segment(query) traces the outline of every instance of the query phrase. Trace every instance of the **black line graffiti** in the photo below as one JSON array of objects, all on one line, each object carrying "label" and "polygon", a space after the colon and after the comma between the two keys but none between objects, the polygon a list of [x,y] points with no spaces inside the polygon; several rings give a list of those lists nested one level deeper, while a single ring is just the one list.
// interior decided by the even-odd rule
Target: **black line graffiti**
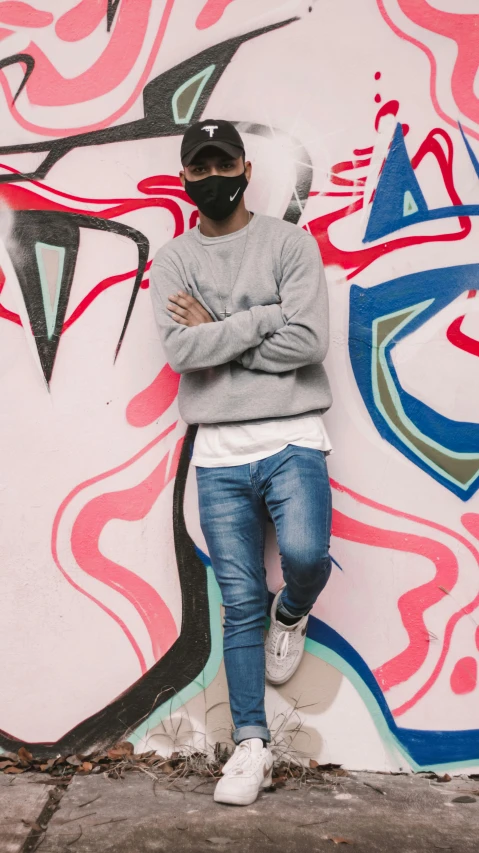
[{"label": "black line graffiti", "polygon": [[[247,41],[294,22],[299,18],[291,18],[224,41],[201,52],[163,73],[146,85],[143,94],[144,118],[104,129],[36,143],[26,143],[4,146],[0,146],[0,156],[32,152],[46,152],[47,156],[38,168],[31,172],[15,174],[0,174],[0,183],[8,183],[42,179],[47,175],[52,166],[72,150],[79,147],[98,145],[168,136],[182,135],[189,124],[199,120],[216,85],[239,47]],[[180,87],[204,70],[212,69],[199,92],[187,121],[176,122],[172,104],[174,97]],[[24,60],[23,54],[2,61],[6,64]]]},{"label": "black line graffiti", "polygon": [[[60,211],[39,211],[21,210],[15,212],[11,235],[6,245],[19,282],[46,381],[50,380],[62,330],[74,273],[80,240],[80,228],[105,231],[129,238],[136,243],[138,250],[138,267],[129,304],[117,346],[115,358],[118,354],[130,319],[148,259],[149,241],[142,233],[122,223],[97,217]],[[42,283],[37,260],[37,248],[38,244],[55,246],[64,251],[63,275],[58,283],[59,292],[53,330],[48,334],[44,297],[42,291]]]},{"label": "black line graffiti", "polygon": [[190,457],[196,431],[194,427],[189,427],[184,441],[174,488],[173,505],[173,518],[174,540],[182,599],[182,615],[181,632],[175,643],[165,655],[139,679],[110,704],[80,723],[56,741],[51,743],[26,743],[0,730],[0,747],[8,751],[16,751],[23,744],[39,758],[51,758],[60,754],[67,755],[77,752],[87,754],[122,738],[144,720],[159,706],[173,697],[196,678],[205,666],[211,652],[211,641],[206,569],[187,530],[184,515],[184,497]]},{"label": "black line graffiti", "polygon": [[16,101],[34,70],[35,62],[34,58],[30,55],[25,53],[20,53],[1,59],[0,62],[0,69],[17,64],[22,63],[27,67],[22,81],[13,99],[13,103]]},{"label": "black line graffiti", "polygon": [[[129,323],[148,258],[148,240],[139,232],[109,220],[77,214],[15,211],[15,240],[21,245],[25,260],[25,269],[13,255],[12,260],[17,274],[34,334],[45,379],[49,383],[57,350],[75,266],[79,244],[78,227],[103,230],[128,236],[138,244],[139,263],[131,297],[115,353],[117,359]],[[188,59],[162,74],[145,87],[143,95],[145,118],[104,130],[38,143],[0,147],[0,155],[7,154],[48,151],[47,156],[39,168],[32,173],[0,174],[0,183],[11,183],[43,178],[54,164],[76,147],[163,136],[183,133],[186,126],[200,117],[216,84],[241,44],[250,39],[287,25],[299,19],[291,18],[220,43]],[[67,254],[54,334],[50,336],[46,334],[38,268],[34,260],[34,249],[43,228],[42,220],[47,230],[51,221],[58,222]],[[289,206],[283,218],[297,223],[307,200],[312,178],[310,158],[301,143],[288,137],[289,144],[300,150],[301,167]],[[272,137],[286,137],[284,133],[262,125],[245,122],[236,122],[240,131]],[[186,111],[185,120],[178,114],[178,105],[173,107],[175,95],[190,90],[182,109]],[[4,62],[9,65],[25,56],[20,54]],[[34,67],[27,64],[27,74],[31,74]]]},{"label": "black line graffiti", "polygon": [[[206,569],[186,528],[183,505],[190,457],[196,429],[189,427],[183,446],[174,488],[173,507],[174,541],[182,599],[182,622],[180,636],[166,655],[113,702],[74,727],[55,742],[25,744],[37,756],[46,758],[76,752],[87,753],[123,737],[162,704],[194,680],[205,667],[211,648]],[[80,228],[99,229],[129,237],[138,246],[138,269],[116,352],[118,354],[128,326],[148,258],[149,242],[140,232],[119,223],[83,214],[45,211],[15,210],[11,255],[37,344],[45,377],[50,379],[67,306],[80,240]],[[162,74],[146,86],[143,93],[144,118],[103,130],[34,143],[0,147],[0,155],[24,154],[30,152],[44,152],[46,157],[38,168],[28,173],[0,175],[0,183],[12,183],[44,178],[55,163],[75,148],[168,136],[180,136],[189,124],[199,120],[218,81],[236,52],[244,42],[299,20],[293,18],[235,37],[205,50]],[[296,151],[296,182],[284,218],[297,223],[308,197],[312,179],[311,161],[302,144],[279,131],[260,124],[236,122],[240,132],[269,137],[282,135],[288,138],[289,147]],[[37,243],[64,249],[64,265],[53,332],[48,332],[35,250]],[[34,71],[33,58],[20,54],[3,61],[4,66],[23,61],[27,70],[16,98]],[[16,751],[24,742],[0,730],[0,747]],[[108,0],[107,29],[111,27],[119,6],[119,0]],[[15,257],[14,245],[21,247],[22,256]]]},{"label": "black line graffiti", "polygon": [[120,0],[108,0],[107,17],[107,31],[110,32],[110,31],[120,3]]}]

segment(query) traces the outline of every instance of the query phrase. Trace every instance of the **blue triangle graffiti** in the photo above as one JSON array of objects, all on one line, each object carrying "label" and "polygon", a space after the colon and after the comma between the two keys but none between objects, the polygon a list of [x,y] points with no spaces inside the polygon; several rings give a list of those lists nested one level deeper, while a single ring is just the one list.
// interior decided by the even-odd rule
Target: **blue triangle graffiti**
[{"label": "blue triangle graffiti", "polygon": [[406,148],[401,124],[398,122],[389,152],[379,179],[369,219],[364,242],[371,242],[405,226],[404,218],[407,217],[407,225],[412,224],[412,219],[417,217],[420,222],[428,215],[428,207],[413,169]]}]

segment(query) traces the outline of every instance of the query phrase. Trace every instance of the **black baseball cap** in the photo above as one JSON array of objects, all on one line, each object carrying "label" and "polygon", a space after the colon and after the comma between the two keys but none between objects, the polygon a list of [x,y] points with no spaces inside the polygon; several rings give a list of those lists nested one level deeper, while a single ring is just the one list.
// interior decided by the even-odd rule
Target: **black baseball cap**
[{"label": "black baseball cap", "polygon": [[225,120],[218,119],[216,120],[206,120],[193,124],[184,134],[181,147],[181,161],[184,166],[188,166],[196,155],[204,148],[213,146],[223,151],[230,156],[236,159],[245,153],[244,145],[240,135],[233,124]]}]

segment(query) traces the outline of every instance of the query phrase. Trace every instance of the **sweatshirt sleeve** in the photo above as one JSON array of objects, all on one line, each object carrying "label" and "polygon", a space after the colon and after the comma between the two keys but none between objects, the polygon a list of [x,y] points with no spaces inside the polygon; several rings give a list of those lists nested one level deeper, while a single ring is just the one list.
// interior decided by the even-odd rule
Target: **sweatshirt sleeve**
[{"label": "sweatshirt sleeve", "polygon": [[285,372],[308,365],[321,363],[326,356],[329,340],[328,292],[323,264],[316,242],[311,236],[304,233],[285,254],[282,263],[282,276],[280,287],[281,305],[284,323],[273,335],[245,352],[236,360],[248,369],[274,373]]},{"label": "sweatshirt sleeve", "polygon": [[247,350],[256,346],[282,326],[284,322],[280,305],[254,306],[248,310],[239,312],[223,320],[191,327],[184,326],[174,321],[167,309],[168,296],[185,289],[180,274],[175,265],[169,258],[163,258],[153,263],[150,274],[150,287],[154,313],[161,340],[168,362],[174,371],[181,374],[218,366],[234,360]]}]

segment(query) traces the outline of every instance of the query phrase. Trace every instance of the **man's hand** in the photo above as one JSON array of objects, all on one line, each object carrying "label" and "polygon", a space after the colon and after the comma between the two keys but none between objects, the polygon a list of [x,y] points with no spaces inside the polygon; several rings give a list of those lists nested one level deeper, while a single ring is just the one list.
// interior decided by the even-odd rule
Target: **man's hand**
[{"label": "man's hand", "polygon": [[173,320],[182,325],[190,327],[206,323],[214,322],[212,317],[194,297],[183,292],[178,292],[177,294],[168,296],[169,302],[166,307],[170,313]]}]

